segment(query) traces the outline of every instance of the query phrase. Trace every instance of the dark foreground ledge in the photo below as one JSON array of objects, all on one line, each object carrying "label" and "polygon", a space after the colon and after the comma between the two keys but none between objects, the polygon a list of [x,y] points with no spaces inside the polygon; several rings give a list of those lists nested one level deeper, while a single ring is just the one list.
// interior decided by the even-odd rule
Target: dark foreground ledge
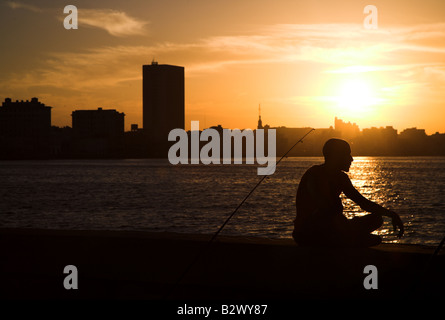
[{"label": "dark foreground ledge", "polygon": [[[445,257],[443,253],[430,260],[435,248],[413,245],[383,244],[377,247],[364,249],[350,248],[336,249],[299,247],[290,239],[279,240],[220,236],[196,262],[178,286],[171,291],[173,285],[190,263],[205,246],[211,236],[201,235],[115,231],[76,231],[21,229],[0,229],[0,299],[120,299],[178,300],[249,299],[346,299],[404,299],[413,298],[440,299],[445,297]],[[66,265],[75,265],[78,271],[78,290],[65,290],[63,283],[66,276],[63,272]],[[366,276],[363,269],[368,265],[375,265],[378,271],[378,290],[366,290],[362,284]]]}]

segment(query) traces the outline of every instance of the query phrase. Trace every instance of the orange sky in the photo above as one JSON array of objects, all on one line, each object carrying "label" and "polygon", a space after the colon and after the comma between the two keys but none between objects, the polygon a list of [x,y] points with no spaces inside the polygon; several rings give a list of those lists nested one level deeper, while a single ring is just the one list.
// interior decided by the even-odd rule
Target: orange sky
[{"label": "orange sky", "polygon": [[370,1],[286,1],[241,0],[210,1],[206,0],[172,1],[74,1],[79,11],[79,30],[63,29],[63,2],[53,1],[0,1],[0,99],[26,100],[36,96],[45,104],[54,107],[52,112],[53,126],[71,125],[71,112],[76,109],[114,108],[126,114],[126,130],[133,122],[142,126],[142,64],[150,64],[154,57],[159,63],[185,66],[186,80],[186,128],[190,129],[190,120],[200,120],[201,128],[219,124],[229,128],[255,128],[258,117],[258,104],[261,104],[263,124],[293,127],[330,127],[336,116],[358,124],[361,128],[392,125],[400,131],[409,127],[425,128],[428,134],[445,131],[445,2],[440,0],[406,1],[372,1],[378,10],[378,30],[365,30],[363,9]]}]

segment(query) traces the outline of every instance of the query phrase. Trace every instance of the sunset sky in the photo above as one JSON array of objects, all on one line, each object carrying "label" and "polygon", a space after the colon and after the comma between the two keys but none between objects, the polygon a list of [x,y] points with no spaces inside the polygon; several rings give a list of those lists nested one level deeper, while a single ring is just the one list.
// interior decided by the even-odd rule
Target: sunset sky
[{"label": "sunset sky", "polygon": [[[219,124],[227,128],[254,128],[257,124],[259,103],[261,108],[263,123],[276,126],[324,128],[333,125],[335,116],[358,124],[360,128],[393,126],[400,131],[410,127],[425,128],[428,134],[445,131],[445,0],[391,0],[379,1],[341,0],[337,1],[261,0],[194,0],[60,1],[0,0],[0,99],[26,100],[35,97],[52,108],[52,124],[59,126],[71,125],[71,112],[76,109],[95,109],[99,107],[114,109],[126,113],[126,130],[133,122],[142,127],[142,64],[150,64],[153,58],[161,64],[185,66],[185,93],[186,129],[190,128],[190,120],[199,120],[202,128]],[[76,5],[79,11],[79,30],[67,30],[63,28],[64,5]],[[364,6],[374,4],[378,10],[378,30],[368,30],[363,27]]]}]

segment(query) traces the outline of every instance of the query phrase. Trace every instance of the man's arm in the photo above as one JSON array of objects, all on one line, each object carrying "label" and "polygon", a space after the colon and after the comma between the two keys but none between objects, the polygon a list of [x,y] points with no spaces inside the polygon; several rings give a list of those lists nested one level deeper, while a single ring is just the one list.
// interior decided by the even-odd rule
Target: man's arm
[{"label": "man's arm", "polygon": [[398,237],[402,236],[404,232],[404,228],[403,223],[398,214],[391,210],[387,209],[376,203],[372,201],[365,198],[352,184],[349,178],[345,175],[344,187],[343,191],[345,195],[359,205],[361,209],[365,210],[365,211],[389,217],[392,219],[392,223],[394,230],[399,229]]}]

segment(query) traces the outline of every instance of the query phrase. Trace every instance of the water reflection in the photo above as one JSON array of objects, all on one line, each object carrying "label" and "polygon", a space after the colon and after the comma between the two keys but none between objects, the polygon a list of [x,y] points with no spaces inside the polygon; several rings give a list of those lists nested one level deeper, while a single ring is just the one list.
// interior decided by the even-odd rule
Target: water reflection
[{"label": "water reflection", "polygon": [[[158,231],[197,233],[214,233],[259,180],[256,166],[243,165],[231,166],[217,165],[213,166],[197,165],[172,166],[167,161],[151,160],[76,161],[27,162],[3,162],[0,167],[0,199],[0,225],[7,227],[27,227],[61,229],[92,229]],[[442,239],[445,226],[445,158],[398,158],[356,157],[349,173],[352,183],[365,197],[399,213],[405,224],[405,236],[400,240],[394,235],[389,218],[378,232],[385,242],[436,244]],[[295,194],[302,175],[310,166],[323,163],[322,157],[308,158],[289,158],[281,162],[275,173],[267,178],[240,209],[223,231],[224,234],[280,238],[291,238],[295,214]],[[354,203],[343,196],[346,217],[366,214]]]},{"label": "water reflection", "polygon": [[[359,192],[368,199],[382,205],[383,207],[397,211],[395,207],[399,207],[400,195],[393,189],[391,172],[386,171],[382,161],[375,158],[363,157],[356,157],[351,167],[349,174],[352,183]],[[373,233],[380,235],[384,242],[389,242],[396,243],[401,241],[394,235],[391,222],[389,218],[384,218],[384,223],[382,227]],[[344,214],[349,218],[356,216],[361,216],[367,214],[367,212],[363,212],[361,208],[342,194],[342,198],[344,206]],[[406,234],[410,233],[405,220],[406,228]]]}]

